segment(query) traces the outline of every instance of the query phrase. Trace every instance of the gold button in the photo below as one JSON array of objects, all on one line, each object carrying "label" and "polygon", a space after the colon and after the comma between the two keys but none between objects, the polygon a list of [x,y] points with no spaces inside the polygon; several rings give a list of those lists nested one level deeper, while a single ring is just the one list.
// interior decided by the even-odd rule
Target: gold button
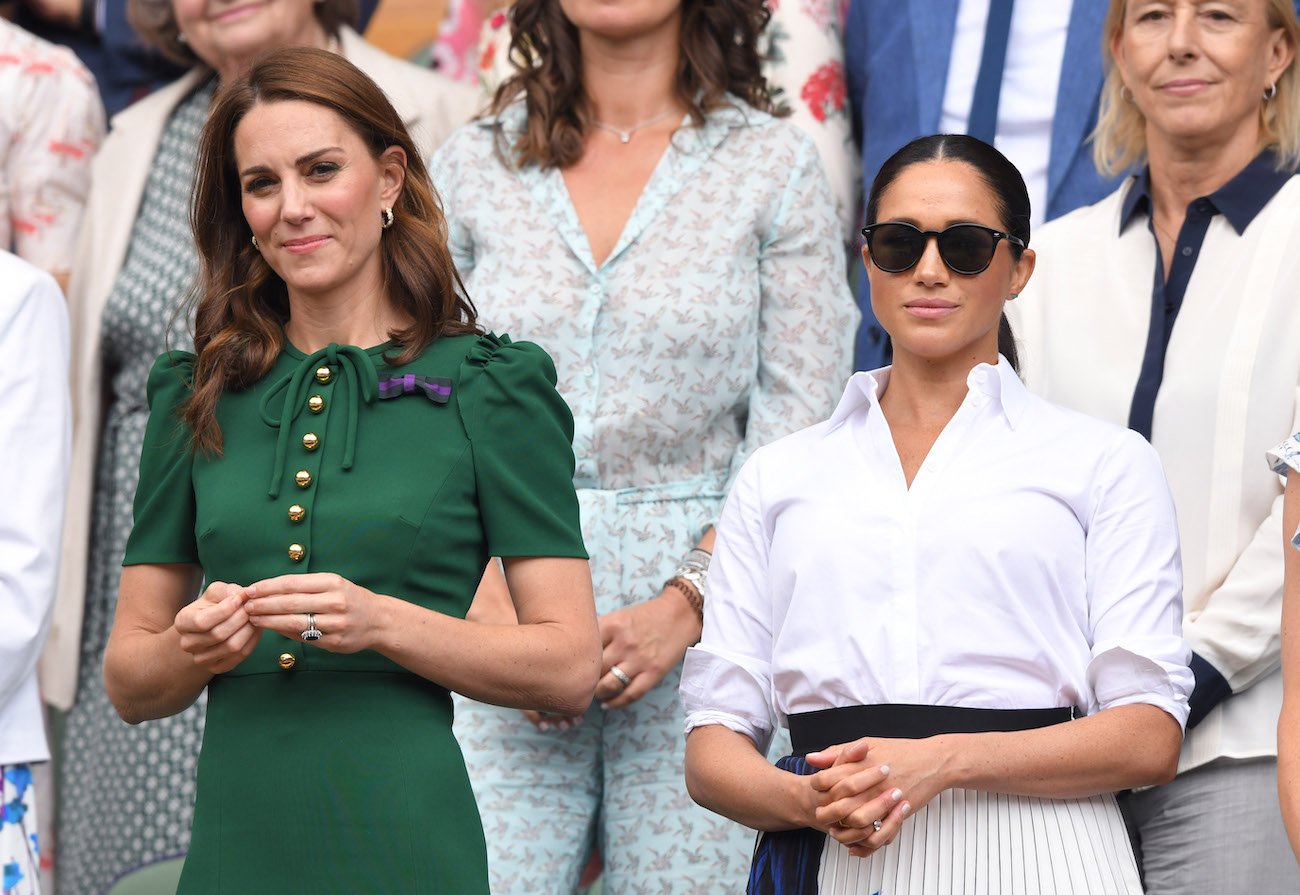
[{"label": "gold button", "polygon": [[315,450],[319,445],[319,437],[314,433],[309,432],[304,435],[302,439],[302,443],[305,449],[309,451]]},{"label": "gold button", "polygon": [[295,481],[299,488],[306,488],[312,483],[312,477],[309,471],[303,470],[299,470],[295,475]]},{"label": "gold button", "polygon": [[301,522],[305,516],[305,509],[302,505],[294,504],[288,509],[288,516],[291,521],[295,523]]},{"label": "gold button", "polygon": [[320,366],[315,372],[315,377],[318,382],[324,384],[329,382],[331,378],[331,372],[328,366]]},{"label": "gold button", "polygon": [[307,405],[308,409],[313,413],[321,413],[325,407],[325,401],[323,397],[319,395],[313,395],[308,398]]},{"label": "gold button", "polygon": [[296,663],[296,657],[292,654],[287,652],[279,655],[278,664],[281,669],[286,670],[292,670]]},{"label": "gold button", "polygon": [[295,543],[290,545],[288,549],[288,554],[291,560],[295,562],[300,562],[303,558],[305,554],[304,546]]}]

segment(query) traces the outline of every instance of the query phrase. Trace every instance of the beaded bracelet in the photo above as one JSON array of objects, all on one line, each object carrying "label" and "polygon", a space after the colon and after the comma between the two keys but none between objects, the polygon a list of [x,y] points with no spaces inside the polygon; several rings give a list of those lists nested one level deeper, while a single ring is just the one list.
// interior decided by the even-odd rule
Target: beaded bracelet
[{"label": "beaded bracelet", "polygon": [[701,622],[703,621],[703,597],[693,586],[684,579],[679,577],[675,577],[665,582],[664,588],[673,587],[680,591],[698,616]]}]

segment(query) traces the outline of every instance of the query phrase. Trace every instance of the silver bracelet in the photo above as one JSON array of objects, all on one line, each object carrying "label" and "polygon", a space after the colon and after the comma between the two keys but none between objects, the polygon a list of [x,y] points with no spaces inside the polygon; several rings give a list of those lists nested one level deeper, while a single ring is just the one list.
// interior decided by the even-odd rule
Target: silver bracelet
[{"label": "silver bracelet", "polygon": [[708,551],[698,548],[693,548],[681,562],[673,574],[671,578],[680,578],[696,589],[703,599],[711,556]]}]

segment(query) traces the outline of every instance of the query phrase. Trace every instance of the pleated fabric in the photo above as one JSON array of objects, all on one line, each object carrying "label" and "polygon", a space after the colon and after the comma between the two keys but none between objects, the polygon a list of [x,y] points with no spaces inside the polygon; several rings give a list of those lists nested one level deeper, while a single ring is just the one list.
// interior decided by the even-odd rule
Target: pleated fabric
[{"label": "pleated fabric", "polygon": [[800,895],[1097,895],[1142,895],[1141,883],[1125,827],[1113,795],[1074,800],[1045,799],[957,789],[945,791],[905,822],[896,841],[865,859],[851,856],[845,847],[824,836],[816,893],[805,892]]}]

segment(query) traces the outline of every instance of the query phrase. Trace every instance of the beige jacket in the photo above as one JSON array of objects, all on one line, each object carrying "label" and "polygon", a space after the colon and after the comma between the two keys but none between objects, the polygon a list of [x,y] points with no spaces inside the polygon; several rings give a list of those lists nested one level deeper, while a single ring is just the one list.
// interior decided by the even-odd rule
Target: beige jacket
[{"label": "beige jacket", "polygon": [[[177,81],[124,110],[113,119],[111,132],[94,160],[93,179],[68,296],[72,328],[73,447],[57,598],[51,628],[38,670],[44,701],[66,711],[75,698],[86,578],[95,466],[103,414],[100,338],[104,306],[124,262],[144,188],[162,132],[173,110],[209,72],[197,67]],[[478,91],[382,52],[347,27],[340,34],[340,53],[377,82],[390,98],[425,157],[478,110]]]}]

